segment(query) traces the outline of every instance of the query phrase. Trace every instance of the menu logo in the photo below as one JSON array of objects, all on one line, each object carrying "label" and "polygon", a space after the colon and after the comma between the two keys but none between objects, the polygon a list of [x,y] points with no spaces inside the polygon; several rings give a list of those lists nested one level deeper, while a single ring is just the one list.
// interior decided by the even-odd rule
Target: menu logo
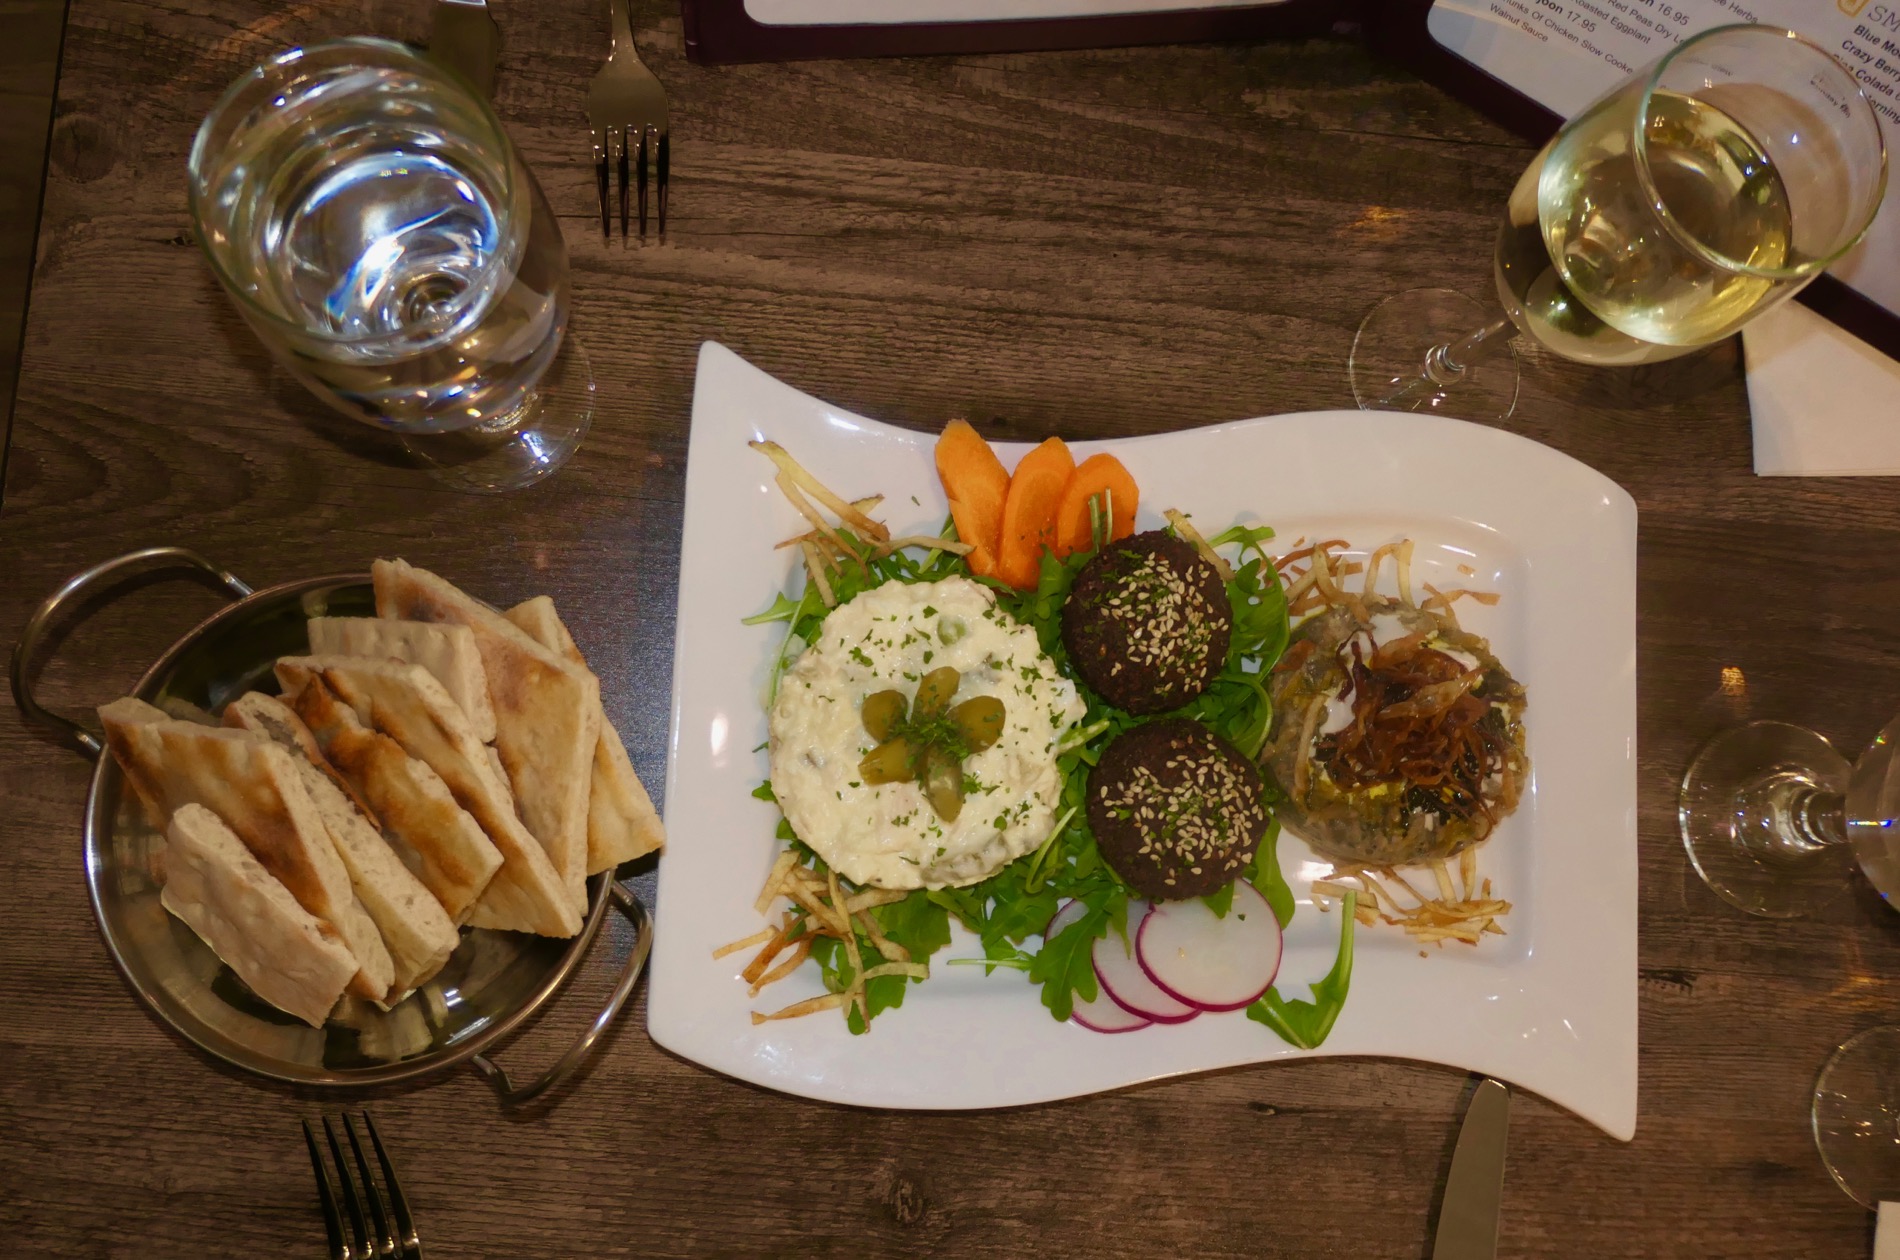
[{"label": "menu logo", "polygon": [[1857,16],[1865,7],[1869,0],[1837,0],[1838,7],[1845,14],[1849,16]]}]

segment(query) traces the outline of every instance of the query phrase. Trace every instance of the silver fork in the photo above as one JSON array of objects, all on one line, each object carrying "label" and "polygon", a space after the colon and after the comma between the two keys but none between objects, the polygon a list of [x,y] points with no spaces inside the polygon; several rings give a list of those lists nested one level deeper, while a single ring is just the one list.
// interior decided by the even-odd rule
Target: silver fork
[{"label": "silver fork", "polygon": [[[367,1111],[360,1114],[376,1156],[388,1202],[386,1209],[384,1191],[379,1191],[352,1120],[347,1113],[340,1119],[353,1159],[347,1162],[328,1116],[321,1121],[341,1189],[343,1209],[341,1213],[320,1149],[307,1120],[302,1125],[317,1184],[332,1260],[421,1260],[422,1251],[410,1210],[384,1145]],[[349,1227],[349,1237],[345,1236],[345,1217]]]},{"label": "silver fork", "polygon": [[612,239],[609,193],[610,167],[617,169],[618,207],[622,240],[627,239],[629,227],[629,164],[633,163],[637,197],[639,237],[645,242],[649,215],[649,170],[653,168],[659,240],[665,240],[669,168],[668,102],[663,86],[637,56],[628,13],[628,0],[609,0],[612,45],[608,60],[589,85],[588,110],[603,235]]}]

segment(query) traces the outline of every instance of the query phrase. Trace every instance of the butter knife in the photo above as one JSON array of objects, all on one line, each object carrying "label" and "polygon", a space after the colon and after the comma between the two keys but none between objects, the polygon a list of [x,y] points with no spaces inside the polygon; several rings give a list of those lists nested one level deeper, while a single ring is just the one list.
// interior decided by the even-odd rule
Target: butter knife
[{"label": "butter knife", "polygon": [[1488,1078],[1480,1083],[1467,1108],[1455,1147],[1433,1244],[1432,1260],[1495,1260],[1511,1101],[1510,1090],[1499,1081]]},{"label": "butter knife", "polygon": [[432,10],[431,55],[465,78],[487,99],[493,99],[500,48],[499,30],[484,0],[436,0]]}]

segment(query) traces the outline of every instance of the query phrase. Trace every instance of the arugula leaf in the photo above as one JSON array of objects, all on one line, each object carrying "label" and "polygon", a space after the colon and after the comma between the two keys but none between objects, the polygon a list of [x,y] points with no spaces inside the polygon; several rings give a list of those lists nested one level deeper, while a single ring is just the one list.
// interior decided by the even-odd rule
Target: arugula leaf
[{"label": "arugula leaf", "polygon": [[1248,879],[1267,901],[1283,930],[1294,916],[1295,902],[1291,889],[1286,883],[1277,860],[1277,842],[1281,829],[1277,815],[1270,815],[1268,827],[1245,874]]},{"label": "arugula leaf", "polygon": [[1224,919],[1231,909],[1234,893],[1234,882],[1229,882],[1211,894],[1205,895],[1201,899],[1215,915],[1217,919]]},{"label": "arugula leaf", "polygon": [[1057,1020],[1067,1020],[1072,1013],[1074,997],[1078,995],[1086,1002],[1095,1000],[1100,994],[1092,963],[1093,942],[1106,933],[1110,918],[1105,910],[1092,908],[1046,943],[1032,958],[1028,974],[1032,982],[1042,985],[1042,1002]]},{"label": "arugula leaf", "polygon": [[762,612],[742,619],[741,624],[749,626],[796,619],[805,606],[803,598],[795,601],[781,591],[776,597],[772,605]]},{"label": "arugula leaf", "polygon": [[1265,995],[1247,1008],[1248,1018],[1264,1024],[1292,1045],[1304,1049],[1316,1049],[1326,1040],[1347,1000],[1353,963],[1356,892],[1348,891],[1342,900],[1340,944],[1334,965],[1325,977],[1312,985],[1313,1001],[1282,999],[1276,988],[1270,988]]},{"label": "arugula leaf", "polygon": [[873,908],[870,912],[888,939],[908,950],[914,962],[927,962],[934,953],[950,943],[949,916],[943,907],[933,902],[924,890],[915,890],[901,901]]}]

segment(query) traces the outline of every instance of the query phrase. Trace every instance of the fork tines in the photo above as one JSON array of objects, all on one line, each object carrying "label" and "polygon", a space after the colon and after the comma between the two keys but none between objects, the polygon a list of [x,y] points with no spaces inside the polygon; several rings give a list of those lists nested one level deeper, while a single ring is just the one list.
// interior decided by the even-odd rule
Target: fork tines
[{"label": "fork tines", "polygon": [[630,219],[637,208],[638,237],[644,244],[648,233],[650,188],[657,221],[657,237],[663,243],[665,239],[669,173],[669,131],[653,126],[627,126],[596,130],[592,132],[597,194],[604,239],[611,240],[614,208],[617,204],[621,239],[625,241],[630,236]]},{"label": "fork tines", "polygon": [[319,1145],[307,1120],[302,1126],[316,1179],[332,1260],[420,1260],[422,1253],[410,1209],[387,1152],[367,1111],[361,1114],[381,1175],[380,1189],[350,1115],[346,1114],[340,1120],[351,1155],[347,1160],[328,1116],[322,1122],[342,1201],[342,1211]]}]

